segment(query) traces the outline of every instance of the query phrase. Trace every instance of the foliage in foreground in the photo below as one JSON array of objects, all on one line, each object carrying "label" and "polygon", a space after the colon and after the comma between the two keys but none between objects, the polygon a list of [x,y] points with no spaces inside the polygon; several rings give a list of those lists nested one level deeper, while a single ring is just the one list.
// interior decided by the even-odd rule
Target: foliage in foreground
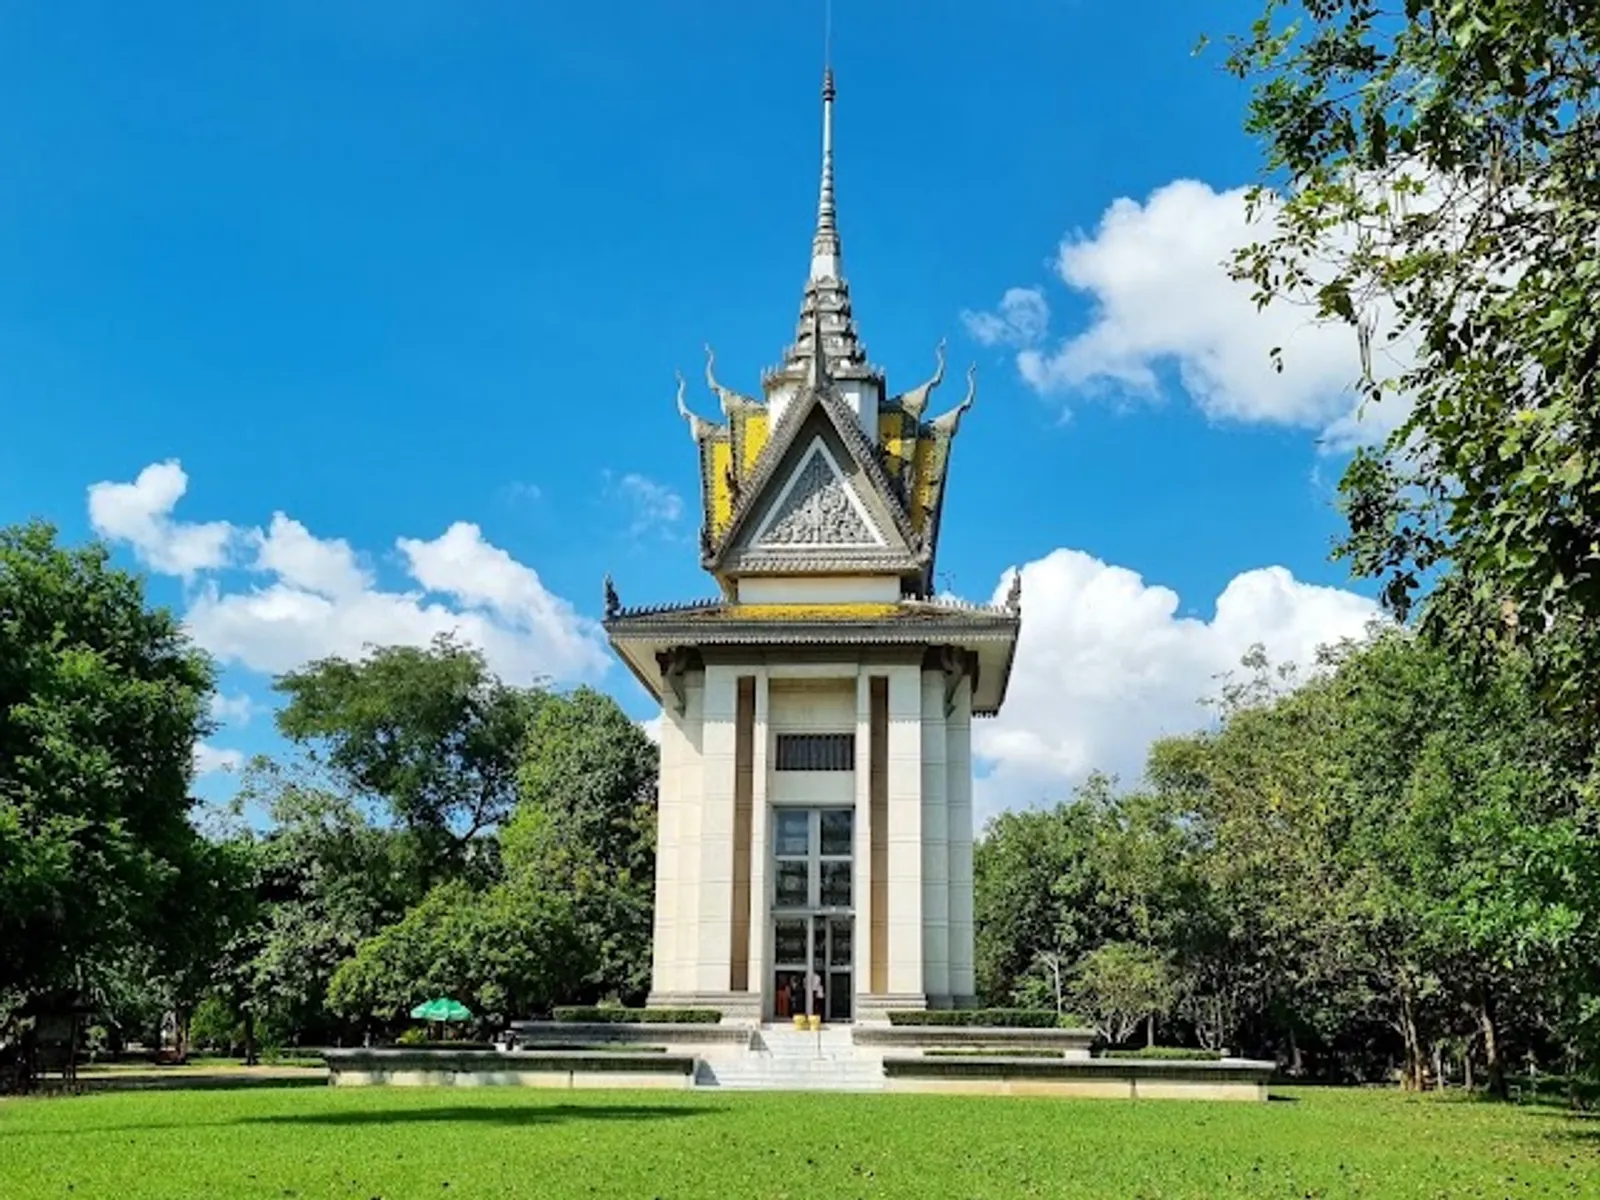
[{"label": "foliage in foreground", "polygon": [[1270,220],[1235,265],[1263,301],[1303,302],[1355,328],[1365,346],[1363,387],[1400,421],[1380,450],[1358,453],[1340,485],[1351,531],[1342,551],[1358,572],[1383,581],[1385,599],[1402,615],[1422,597],[1427,628],[1473,658],[1505,640],[1532,652],[1549,695],[1592,738],[1600,729],[1600,538],[1600,241],[1594,236],[1600,203],[1600,7],[1588,0],[1415,0],[1388,7],[1364,0],[1270,1],[1250,33],[1234,40],[1228,66],[1253,87],[1248,129],[1264,143],[1270,188],[1255,199]]},{"label": "foliage in foreground", "polygon": [[1327,654],[1324,673],[1287,692],[1260,658],[1254,676],[1227,688],[1217,731],[1160,743],[1151,756],[1147,790],[1120,796],[1103,780],[1056,809],[1004,815],[992,823],[976,855],[980,985],[994,999],[1062,995],[1089,1013],[1112,1043],[1131,1033],[1141,1013],[1171,1037],[1279,1060],[1329,1078],[1375,1078],[1394,1065],[1409,1088],[1453,1065],[1502,1092],[1508,1065],[1530,1058],[1562,1072],[1598,1068],[1593,1017],[1600,986],[1600,855],[1585,775],[1574,775],[1559,751],[1565,730],[1537,704],[1526,660],[1510,654],[1485,678],[1405,632],[1391,631]]},{"label": "foliage in foreground", "polygon": [[1444,1101],[1385,1092],[1308,1089],[1271,1104],[1081,1101],[996,1097],[532,1091],[513,1089],[289,1089],[119,1094],[12,1106],[7,1112],[0,1190],[11,1200],[77,1195],[135,1200],[349,1195],[404,1200],[447,1195],[518,1197],[659,1196],[665,1199],[750,1195],[752,1179],[804,1181],[793,1194],[920,1198],[936,1194],[960,1197],[1255,1197],[1574,1196],[1592,1189],[1595,1148],[1584,1123],[1521,1107]]},{"label": "foliage in foreground", "polygon": [[0,530],[0,1017],[8,1003],[57,990],[109,1004],[132,979],[151,980],[168,1001],[195,993],[194,967],[226,920],[219,908],[233,865],[225,852],[202,841],[189,823],[193,744],[208,730],[207,705],[213,685],[212,665],[189,641],[170,612],[147,605],[140,579],[111,565],[105,547],[61,548],[51,527],[37,524]]}]

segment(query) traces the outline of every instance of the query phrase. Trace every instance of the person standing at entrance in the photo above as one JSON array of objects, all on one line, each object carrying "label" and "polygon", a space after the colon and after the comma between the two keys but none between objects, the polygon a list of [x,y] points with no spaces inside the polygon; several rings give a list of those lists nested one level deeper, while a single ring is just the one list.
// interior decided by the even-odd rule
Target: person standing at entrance
[{"label": "person standing at entrance", "polygon": [[812,1002],[811,1013],[820,1017],[824,1015],[825,992],[821,974],[814,971],[810,974],[809,985]]}]

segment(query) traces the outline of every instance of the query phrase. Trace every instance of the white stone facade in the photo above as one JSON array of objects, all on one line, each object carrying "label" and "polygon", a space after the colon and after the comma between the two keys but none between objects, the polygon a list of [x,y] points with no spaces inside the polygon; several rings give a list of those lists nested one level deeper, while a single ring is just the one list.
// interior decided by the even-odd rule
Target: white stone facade
[{"label": "white stone facade", "polygon": [[[784,662],[769,651],[747,665],[734,661],[710,663],[686,676],[684,709],[664,705],[661,738],[660,815],[651,1004],[713,1004],[731,1019],[771,1020],[775,1018],[773,814],[782,809],[849,809],[854,813],[852,1016],[867,1021],[892,1008],[971,1004],[974,992],[970,683],[961,679],[947,701],[947,677],[903,652],[890,658],[865,651],[855,660]],[[854,734],[853,770],[777,770],[777,737],[799,733]],[[736,846],[738,699],[741,678],[753,684],[748,845]],[[876,736],[886,765],[875,798],[871,756]],[[736,862],[742,849],[750,874],[747,900],[736,886]],[[874,678],[883,711],[874,727]]]}]

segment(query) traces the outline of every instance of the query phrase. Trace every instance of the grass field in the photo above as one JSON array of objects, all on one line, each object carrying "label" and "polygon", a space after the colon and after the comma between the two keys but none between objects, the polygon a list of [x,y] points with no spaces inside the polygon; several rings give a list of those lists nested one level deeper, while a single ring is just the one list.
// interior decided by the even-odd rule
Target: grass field
[{"label": "grass field", "polygon": [[6,1200],[75,1197],[141,1200],[504,1198],[542,1197],[704,1198],[1008,1197],[1471,1197],[1600,1196],[1600,1121],[1575,1120],[1553,1109],[1508,1107],[1370,1091],[1292,1090],[1266,1105],[873,1095],[561,1092],[521,1090],[269,1088],[122,1094],[0,1102],[0,1196]]}]

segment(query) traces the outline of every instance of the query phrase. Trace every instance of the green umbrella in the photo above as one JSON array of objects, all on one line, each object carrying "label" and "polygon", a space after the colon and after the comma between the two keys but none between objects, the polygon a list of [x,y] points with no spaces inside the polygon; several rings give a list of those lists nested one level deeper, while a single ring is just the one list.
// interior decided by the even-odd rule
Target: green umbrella
[{"label": "green umbrella", "polygon": [[426,1002],[412,1009],[409,1014],[411,1018],[419,1020],[448,1022],[453,1021],[464,1021],[472,1019],[472,1013],[463,1005],[453,999],[440,997]]}]

